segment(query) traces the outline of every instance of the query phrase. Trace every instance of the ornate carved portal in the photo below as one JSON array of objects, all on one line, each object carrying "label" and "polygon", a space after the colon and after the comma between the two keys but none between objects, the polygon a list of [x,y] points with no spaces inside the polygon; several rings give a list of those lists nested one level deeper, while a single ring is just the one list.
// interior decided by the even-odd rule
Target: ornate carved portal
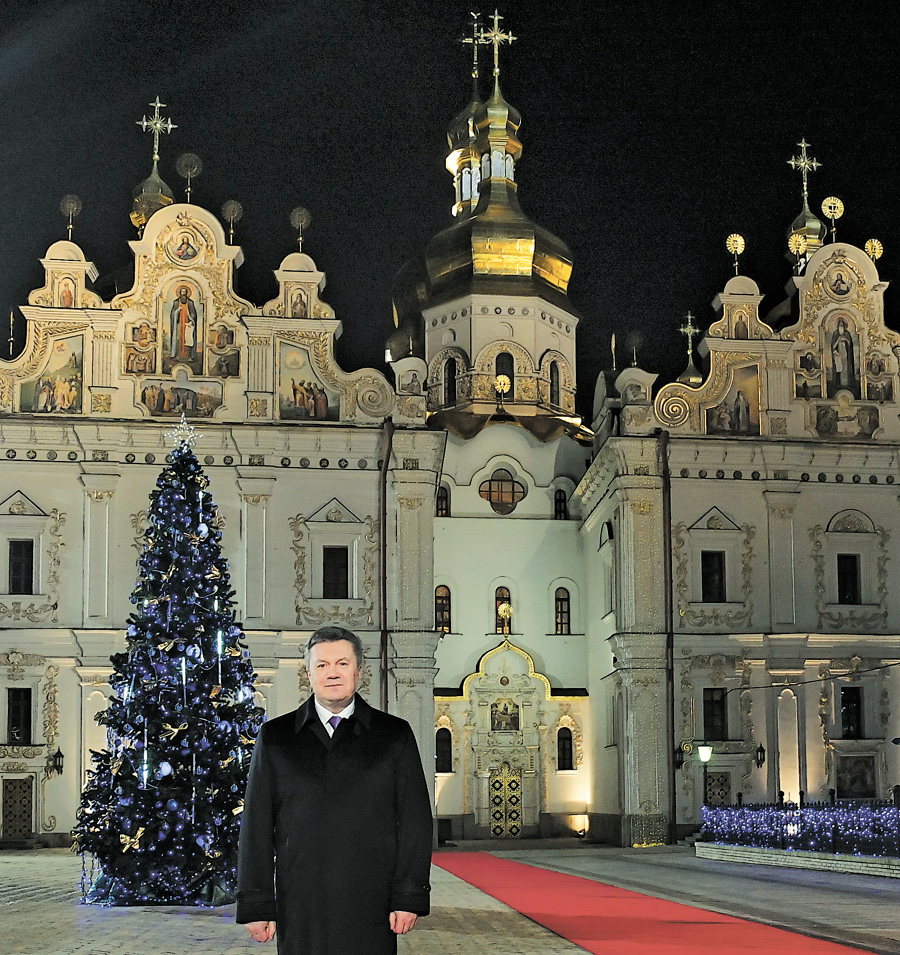
[{"label": "ornate carved portal", "polygon": [[522,770],[511,768],[510,763],[504,762],[499,769],[492,770],[490,774],[491,834],[492,838],[515,838],[521,836],[522,810]]}]

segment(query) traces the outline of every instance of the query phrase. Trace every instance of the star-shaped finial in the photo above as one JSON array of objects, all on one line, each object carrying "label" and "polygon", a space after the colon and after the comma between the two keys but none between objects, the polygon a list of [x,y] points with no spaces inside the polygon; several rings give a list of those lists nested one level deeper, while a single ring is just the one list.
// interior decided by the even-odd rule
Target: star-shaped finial
[{"label": "star-shaped finial", "polygon": [[804,196],[807,196],[807,179],[809,172],[817,170],[822,164],[815,159],[807,155],[807,148],[810,144],[806,142],[805,137],[797,144],[801,149],[801,156],[795,156],[787,161],[792,168],[800,170],[803,178],[803,188]]},{"label": "star-shaped finial", "polygon": [[177,448],[186,443],[191,449],[203,436],[193,426],[188,424],[184,411],[182,412],[180,422],[174,430],[166,433],[166,438],[172,441],[173,445]]},{"label": "star-shaped finial", "polygon": [[500,30],[500,22],[503,18],[496,9],[491,19],[493,20],[493,26],[491,30],[487,31],[482,30],[478,37],[481,43],[493,45],[494,49],[494,64],[493,75],[499,78],[499,48],[502,43],[506,42],[510,44],[516,40],[517,38],[509,32],[504,32]]},{"label": "star-shaped finial", "polygon": [[160,116],[160,108],[164,108],[166,104],[160,102],[158,94],[155,101],[149,104],[154,107],[154,113],[149,119],[145,114],[141,121],[136,121],[136,124],[141,126],[143,131],[152,131],[154,138],[154,153],[153,158],[154,162],[159,161],[159,138],[161,133],[171,133],[172,129],[179,128],[174,124],[168,118],[164,119]]}]

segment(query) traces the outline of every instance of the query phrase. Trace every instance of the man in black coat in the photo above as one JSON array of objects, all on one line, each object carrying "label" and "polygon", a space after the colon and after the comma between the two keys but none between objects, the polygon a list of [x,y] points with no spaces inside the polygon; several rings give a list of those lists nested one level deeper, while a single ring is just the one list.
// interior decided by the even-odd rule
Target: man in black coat
[{"label": "man in black coat", "polygon": [[362,643],[352,631],[330,625],[315,632],[308,641],[306,659],[313,695],[298,710],[264,724],[255,744],[246,792],[239,847],[237,918],[259,942],[276,936],[279,955],[394,955],[397,935],[411,931],[418,917],[429,913],[432,818],[429,795],[414,735],[408,722],[372,708],[357,693],[363,660]]}]

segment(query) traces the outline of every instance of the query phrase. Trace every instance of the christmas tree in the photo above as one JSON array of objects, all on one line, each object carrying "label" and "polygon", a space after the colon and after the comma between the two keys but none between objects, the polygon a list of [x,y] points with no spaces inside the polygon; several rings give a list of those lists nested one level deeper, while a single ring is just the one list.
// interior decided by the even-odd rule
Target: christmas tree
[{"label": "christmas tree", "polygon": [[221,555],[220,523],[207,479],[191,447],[197,437],[183,419],[175,434],[177,445],[150,496],[149,526],[140,563],[140,578],[131,599],[138,609],[128,617],[127,652],[113,655],[112,699],[98,720],[107,727],[108,749],[93,753],[93,767],[81,800],[75,832],[77,850],[100,869],[84,900],[107,905],[169,904],[218,905],[233,899],[240,818],[252,746],[263,714],[253,701],[253,671],[234,612],[227,562]]}]

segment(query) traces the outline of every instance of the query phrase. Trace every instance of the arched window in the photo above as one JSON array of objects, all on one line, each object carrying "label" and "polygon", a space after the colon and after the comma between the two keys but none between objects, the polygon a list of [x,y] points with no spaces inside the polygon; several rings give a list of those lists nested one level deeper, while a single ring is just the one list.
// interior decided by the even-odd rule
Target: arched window
[{"label": "arched window", "polygon": [[567,499],[567,495],[565,489],[556,489],[554,496],[554,518],[557,520],[568,520]]},{"label": "arched window", "polygon": [[571,729],[563,727],[559,729],[557,736],[557,768],[562,771],[574,769],[574,756],[573,735]]},{"label": "arched window", "polygon": [[550,365],[550,403],[556,406],[560,406],[560,381],[559,366],[556,361],[552,361]]},{"label": "arched window", "polygon": [[452,358],[448,358],[444,364],[443,370],[444,402],[445,405],[452,405],[456,403],[457,397],[457,383],[456,379],[457,369],[456,361]]},{"label": "arched window", "polygon": [[515,393],[515,369],[513,356],[508,352],[503,351],[497,355],[495,363],[495,376],[505,375],[510,381],[510,389],[504,396],[504,400],[513,400]]},{"label": "arched window", "polygon": [[504,468],[497,468],[487,481],[482,482],[479,487],[479,493],[481,497],[489,502],[493,510],[499,514],[509,514],[526,495],[526,490],[523,484],[515,480],[510,471]]},{"label": "arched window", "polygon": [[436,517],[447,517],[451,516],[450,498],[450,490],[446,485],[442,485],[438,488],[436,502]]},{"label": "arched window", "polygon": [[441,632],[447,633],[451,632],[451,593],[447,586],[441,585],[435,588],[435,630]]},{"label": "arched window", "polygon": [[555,633],[567,635],[571,633],[570,618],[570,595],[567,589],[561,587],[556,589],[555,594]]},{"label": "arched window", "polygon": [[505,604],[510,604],[510,592],[508,588],[504,587],[498,587],[495,592],[495,633],[503,633],[507,632],[508,620],[503,617],[500,612],[500,608]]},{"label": "arched window", "polygon": [[435,738],[435,755],[436,759],[435,770],[438,773],[453,773],[452,745],[452,735],[448,728],[442,727],[436,731]]}]

